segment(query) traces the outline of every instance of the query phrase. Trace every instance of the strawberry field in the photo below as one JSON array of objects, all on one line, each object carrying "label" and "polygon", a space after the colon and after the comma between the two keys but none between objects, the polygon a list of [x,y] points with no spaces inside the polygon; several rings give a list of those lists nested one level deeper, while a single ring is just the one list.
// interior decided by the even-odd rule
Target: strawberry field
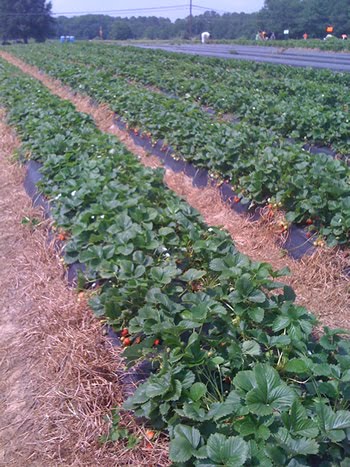
[{"label": "strawberry field", "polygon": [[[324,237],[331,246],[348,243],[350,227],[350,171],[348,163],[350,122],[348,117],[349,97],[347,90],[350,79],[348,75],[251,63],[239,64],[222,60],[172,56],[163,52],[87,44],[74,47],[34,46],[30,49],[13,49],[17,55],[67,84],[77,91],[85,93],[98,102],[105,102],[136,132],[150,136],[153,142],[160,140],[172,148],[175,157],[194,162],[196,166],[208,168],[213,174],[231,180],[243,203],[254,205],[264,205],[269,201],[282,205],[286,212],[286,221],[304,224],[309,218],[313,221],[309,228],[313,238]],[[305,147],[317,149],[309,152]]]},{"label": "strawberry field", "polygon": [[[163,185],[163,171],[144,168],[114,137],[101,133],[89,116],[77,112],[71,104],[51,95],[45,87],[4,61],[0,62],[0,100],[22,141],[21,155],[43,163],[40,189],[50,201],[56,228],[66,233],[65,264],[84,263],[85,271],[79,285],[99,284],[90,304],[97,315],[107,320],[124,337],[124,355],[131,366],[145,358],[152,362],[152,374],[125,403],[124,407],[147,419],[154,428],[170,432],[170,457],[175,465],[227,466],[345,466],[350,464],[350,344],[343,330],[326,328],[319,339],[311,333],[317,321],[306,309],[296,304],[294,291],[280,280],[289,270],[276,271],[266,263],[253,262],[237,250],[228,234],[217,228],[208,228],[197,212]],[[174,157],[185,159],[232,183],[241,203],[263,206],[273,202],[285,208],[287,221],[307,225],[314,236],[347,247],[350,235],[350,171],[348,163],[348,75],[170,55],[160,52],[86,44],[66,46],[49,44],[6,49],[97,102],[108,103],[129,128],[171,148]],[[322,148],[320,153],[306,150],[305,145]],[[326,147],[334,151],[333,156],[322,152]]]}]

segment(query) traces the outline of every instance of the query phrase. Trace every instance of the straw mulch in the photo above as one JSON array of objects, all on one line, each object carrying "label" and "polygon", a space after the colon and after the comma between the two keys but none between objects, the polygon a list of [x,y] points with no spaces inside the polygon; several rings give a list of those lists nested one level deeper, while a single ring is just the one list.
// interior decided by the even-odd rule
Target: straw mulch
[{"label": "straw mulch", "polygon": [[169,187],[176,190],[180,194],[194,207],[200,211],[208,225],[221,226],[230,233],[239,251],[246,254],[255,261],[261,261],[270,263],[277,269],[281,269],[287,266],[291,271],[290,277],[284,277],[282,281],[291,285],[296,292],[298,303],[305,306],[317,316],[321,324],[333,327],[344,327],[350,329],[350,278],[343,271],[350,266],[350,257],[347,251],[325,248],[319,249],[311,256],[305,256],[300,260],[296,261],[286,254],[277,244],[280,239],[278,231],[278,222],[270,221],[263,217],[258,221],[252,222],[246,217],[242,217],[230,209],[221,199],[216,188],[208,187],[204,190],[193,187],[191,180],[182,174],[175,174],[167,169],[165,179]]},{"label": "straw mulch", "polygon": [[42,221],[41,213],[31,208],[30,201],[22,189],[23,170],[8,159],[18,145],[14,133],[0,120],[0,258],[2,266],[0,270],[0,466],[56,466],[60,465],[89,466],[121,466],[125,465],[156,466],[168,465],[166,437],[156,435],[151,442],[147,439],[145,426],[136,423],[129,414],[123,414],[123,425],[128,427],[140,440],[135,450],[127,450],[125,440],[104,445],[99,442],[100,436],[108,433],[111,408],[120,406],[122,402],[122,386],[118,379],[118,371],[124,371],[119,349],[114,348],[103,334],[101,325],[93,316],[88,307],[85,294],[80,294],[66,287],[65,272],[59,259],[47,244],[47,224]]}]

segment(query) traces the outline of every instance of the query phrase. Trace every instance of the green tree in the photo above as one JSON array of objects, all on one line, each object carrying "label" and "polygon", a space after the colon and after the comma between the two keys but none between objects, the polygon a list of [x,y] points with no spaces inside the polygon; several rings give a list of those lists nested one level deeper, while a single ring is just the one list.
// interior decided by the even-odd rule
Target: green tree
[{"label": "green tree", "polygon": [[56,21],[56,28],[55,33],[56,37],[63,35],[72,35],[79,39],[88,40],[98,38],[100,29],[102,27],[103,39],[110,38],[110,30],[115,18],[105,15],[84,15],[82,16],[76,16],[69,18],[63,16],[59,16]]},{"label": "green tree", "polygon": [[301,22],[304,29],[311,37],[323,38],[326,34],[326,27],[331,24],[330,14],[332,6],[328,0],[306,0],[305,4],[303,17]]},{"label": "green tree", "polygon": [[[209,31],[213,39],[255,38],[258,29],[274,32],[278,38],[284,39],[283,30],[289,29],[291,38],[302,38],[304,31],[311,37],[323,38],[326,33],[326,28],[329,24],[334,26],[335,35],[339,37],[343,33],[350,34],[350,0],[297,0],[265,0],[264,8],[258,12],[249,14],[245,13],[226,13],[222,15],[212,11],[207,11],[200,15],[194,15],[192,22],[192,36],[198,40],[202,31]],[[103,38],[120,39],[141,39],[145,38],[152,39],[188,38],[188,18],[178,19],[173,23],[168,18],[146,17],[116,18],[104,15],[86,15],[72,18],[60,17],[57,20],[56,36],[65,35],[73,35],[80,39],[92,39],[97,37],[100,25],[103,29]]]},{"label": "green tree", "polygon": [[330,22],[335,28],[335,34],[339,37],[343,33],[350,34],[350,9],[349,0],[334,0],[332,3],[332,7],[330,13]]},{"label": "green tree", "polygon": [[301,37],[302,32],[301,19],[303,17],[304,3],[302,0],[265,0],[264,8],[259,13],[259,25],[260,29],[274,31],[278,36],[283,37],[283,30],[290,30],[291,37]]},{"label": "green tree", "polygon": [[126,20],[120,19],[116,19],[118,20],[114,21],[110,29],[110,31],[109,38],[117,40],[125,40],[133,38],[132,30]]},{"label": "green tree", "polygon": [[50,35],[54,21],[51,15],[51,10],[52,6],[50,2],[46,2],[46,0],[0,0],[0,31],[3,41],[10,39],[22,39],[26,44],[31,37],[37,41],[42,42]]}]

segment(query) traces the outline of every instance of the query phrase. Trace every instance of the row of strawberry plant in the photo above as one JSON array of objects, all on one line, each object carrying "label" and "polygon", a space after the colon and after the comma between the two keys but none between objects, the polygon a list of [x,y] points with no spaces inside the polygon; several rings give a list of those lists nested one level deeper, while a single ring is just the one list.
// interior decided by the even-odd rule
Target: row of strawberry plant
[{"label": "row of strawberry plant", "polygon": [[[82,49],[81,60],[102,68],[148,85],[154,85],[181,98],[192,99],[199,103],[210,106],[218,112],[230,113],[244,122],[271,129],[280,135],[319,144],[330,145],[344,153],[350,153],[348,133],[350,128],[348,112],[350,102],[347,82],[330,86],[328,82],[323,82],[322,72],[312,81],[305,80],[301,69],[293,79],[280,76],[274,78],[268,75],[268,70],[256,76],[248,70],[227,70],[217,66],[211,66],[201,63],[195,67],[193,63],[185,64],[178,58],[174,66],[160,66],[163,57],[156,57],[152,51],[142,51],[142,55],[135,53],[135,49],[127,50],[118,48],[107,58],[105,54],[101,55],[99,46],[95,50],[88,47]],[[110,63],[111,58],[115,63]]]},{"label": "row of strawberry plant", "polygon": [[[348,135],[350,126],[347,109],[350,103],[347,88],[347,80],[339,84],[331,83],[325,79],[327,72],[320,72],[311,80],[304,79],[305,71],[299,69],[293,77],[285,77],[281,74],[276,77],[269,76],[268,68],[261,66],[256,73],[242,67],[233,69],[226,65],[226,61],[204,62],[202,58],[198,63],[180,58],[173,58],[164,52],[158,53],[148,50],[138,50],[134,48],[114,47],[89,44],[82,44],[72,49],[50,48],[50,54],[58,60],[67,60],[66,55],[82,64],[89,63],[113,75],[117,74],[150,85],[155,85],[182,98],[191,99],[213,108],[217,111],[232,113],[245,122],[274,130],[281,135],[320,144],[330,144],[345,153],[349,153]],[[40,50],[33,50],[39,65],[44,64],[46,57]]]},{"label": "row of strawberry plant", "polygon": [[8,109],[9,122],[15,125],[23,141],[23,149],[42,162],[44,178],[40,188],[51,198],[56,224],[70,233],[65,256],[67,263],[79,259],[87,265],[87,281],[99,281],[101,285],[91,304],[98,315],[107,317],[117,329],[123,329],[125,355],[132,363],[146,357],[153,362],[154,372],[127,402],[126,407],[149,419],[155,427],[168,429],[171,437],[170,456],[176,465],[248,465],[252,466],[347,465],[350,459],[350,414],[348,410],[350,397],[350,342],[339,337],[340,330],[328,330],[319,341],[311,335],[315,319],[302,307],[296,305],[293,290],[275,280],[286,272],[276,272],[268,264],[252,262],[236,250],[227,234],[218,229],[208,229],[195,211],[178,199],[161,184],[161,175],[144,168],[112,137],[101,134],[86,115],[78,114],[70,104],[52,96],[38,83],[5,64],[1,64],[0,100]]},{"label": "row of strawberry plant", "polygon": [[348,243],[350,232],[350,189],[349,184],[350,170],[345,163],[322,154],[314,155],[302,150],[298,145],[281,140],[268,132],[243,122],[237,125],[216,121],[190,103],[161,95],[130,84],[122,78],[111,77],[110,73],[90,67],[79,66],[69,61],[46,60],[46,64],[42,67],[77,90],[85,93],[101,102],[108,102],[130,127],[147,134],[151,134],[154,141],[161,139],[170,144],[179,155],[201,166],[231,179],[244,202],[252,201],[261,205],[273,196],[276,203],[281,203],[287,212],[286,218],[290,222],[305,222],[311,218],[310,230],[314,236],[316,231],[326,237],[330,245]]},{"label": "row of strawberry plant", "polygon": [[272,92],[266,81],[269,77],[279,89],[288,89],[292,83],[300,88],[300,92],[304,92],[303,82],[307,84],[317,82],[334,86],[342,86],[350,84],[350,75],[346,73],[335,73],[326,69],[318,70],[310,68],[302,68],[279,65],[275,65],[252,62],[241,62],[224,60],[217,58],[170,53],[165,51],[126,46],[121,47],[108,45],[102,43],[80,42],[76,43],[73,47],[52,42],[45,44],[34,44],[26,48],[19,46],[9,47],[5,50],[14,51],[25,58],[29,50],[29,60],[31,55],[43,61],[43,52],[63,60],[68,57],[73,60],[83,59],[85,63],[93,63],[97,60],[96,65],[102,64],[108,67],[113,67],[116,73],[123,70],[125,66],[132,69],[136,72],[140,64],[144,66],[158,64],[161,71],[165,73],[166,80],[168,71],[182,74],[184,67],[190,78],[202,78],[204,73],[210,83],[229,79],[233,75],[239,85],[247,85],[247,80],[252,83],[252,87]]},{"label": "row of strawberry plant", "polygon": [[201,60],[197,65],[194,61],[187,63],[179,58],[169,61],[169,54],[158,55],[153,51],[121,48],[108,49],[108,56],[101,54],[101,46],[82,45],[81,51],[73,50],[73,56],[84,62],[92,63],[96,66],[149,85],[155,85],[169,92],[210,106],[219,112],[231,113],[249,123],[258,124],[262,127],[269,128],[284,136],[303,139],[320,144],[332,144],[335,148],[349,153],[348,135],[349,129],[348,107],[350,103],[348,92],[348,80],[344,79],[341,83],[330,85],[329,80],[325,79],[329,72],[321,72],[311,80],[305,79],[305,71],[298,69],[294,76],[284,77],[282,73],[276,77],[269,76],[269,67],[260,67],[254,74],[250,69],[224,67],[225,61],[220,61],[222,66]]}]

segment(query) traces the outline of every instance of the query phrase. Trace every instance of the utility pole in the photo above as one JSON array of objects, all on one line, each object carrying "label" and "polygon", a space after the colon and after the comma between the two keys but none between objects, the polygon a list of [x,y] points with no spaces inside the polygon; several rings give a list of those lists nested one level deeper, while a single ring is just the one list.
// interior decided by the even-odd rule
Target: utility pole
[{"label": "utility pole", "polygon": [[192,0],[190,0],[190,8],[189,25],[189,36],[191,40],[192,34]]}]

